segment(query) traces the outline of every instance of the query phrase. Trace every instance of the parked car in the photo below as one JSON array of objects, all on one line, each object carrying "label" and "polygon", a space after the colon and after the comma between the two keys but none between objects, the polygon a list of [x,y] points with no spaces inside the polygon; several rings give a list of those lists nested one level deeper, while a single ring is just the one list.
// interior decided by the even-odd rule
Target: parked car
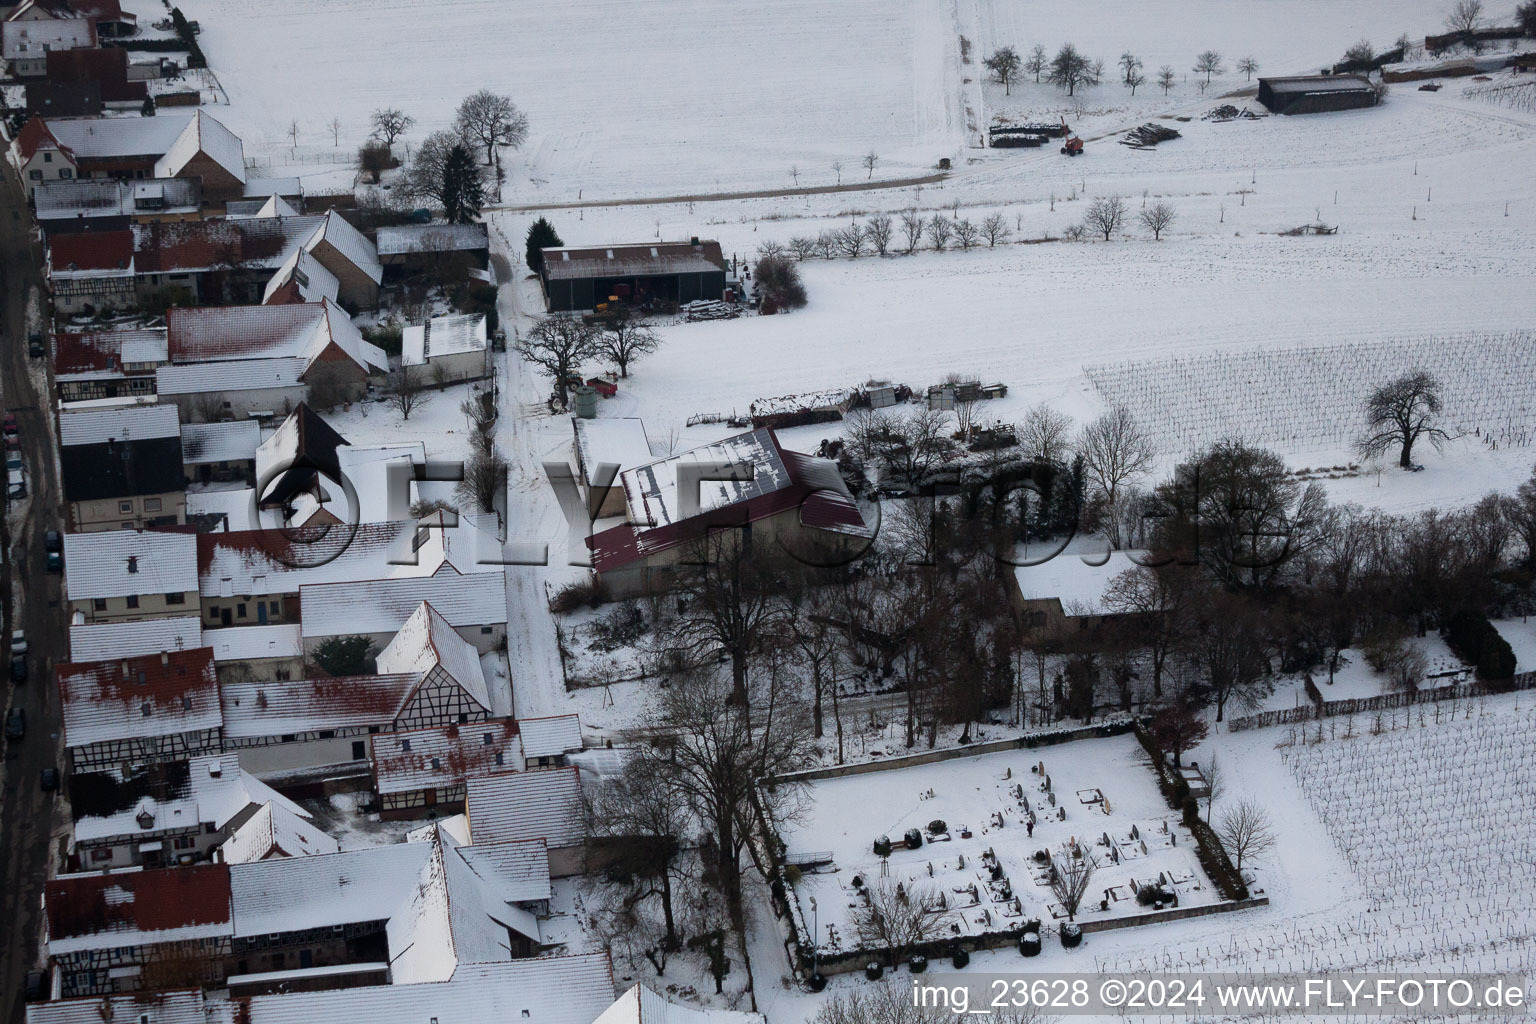
[{"label": "parked car", "polygon": [[25,978],[25,1001],[33,1002],[46,1000],[48,995],[47,976],[46,972],[34,969],[27,972]]},{"label": "parked car", "polygon": [[47,572],[52,573],[62,573],[64,564],[62,552],[56,551],[47,551],[45,557],[45,567]]},{"label": "parked car", "polygon": [[28,677],[28,660],[26,654],[13,653],[10,662],[10,678],[13,683],[24,683]]},{"label": "parked car", "polygon": [[19,435],[19,427],[17,419],[14,413],[6,413],[0,423],[0,428],[6,436],[15,436]]},{"label": "parked car", "polygon": [[26,729],[26,717],[24,709],[16,707],[11,710],[6,719],[5,728],[5,735],[8,740],[18,741],[24,738]]},{"label": "parked car", "polygon": [[15,629],[11,635],[11,649],[13,654],[25,654],[28,650],[28,642],[24,630],[20,629]]},{"label": "parked car", "polygon": [[26,498],[27,490],[25,472],[23,468],[7,469],[7,497],[13,499]]},{"label": "parked car", "polygon": [[45,540],[44,547],[47,552],[62,552],[62,533],[57,530],[49,530],[45,532]]},{"label": "parked car", "polygon": [[46,347],[41,333],[34,332],[29,335],[28,342],[28,348],[29,356],[33,358],[39,358],[46,355]]},{"label": "parked car", "polygon": [[44,767],[40,773],[40,788],[45,792],[52,792],[57,790],[60,785],[60,775],[58,769],[53,767]]},{"label": "parked car", "polygon": [[8,473],[13,470],[24,470],[24,463],[22,453],[18,450],[8,450],[5,454],[5,460],[6,468]]}]

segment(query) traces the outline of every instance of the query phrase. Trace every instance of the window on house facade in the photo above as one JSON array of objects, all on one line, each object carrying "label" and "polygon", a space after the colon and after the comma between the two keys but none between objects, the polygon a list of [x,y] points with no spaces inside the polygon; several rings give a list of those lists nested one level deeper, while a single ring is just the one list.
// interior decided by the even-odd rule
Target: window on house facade
[{"label": "window on house facade", "polygon": [[268,603],[269,607],[269,614],[275,616],[279,614],[279,601],[273,600]]},{"label": "window on house facade", "polygon": [[62,167],[59,171],[58,175],[60,179],[67,180],[73,178],[73,170],[67,167]]},{"label": "window on house facade", "polygon": [[45,152],[42,154],[44,163],[52,163],[52,152]]},{"label": "window on house facade", "polygon": [[196,842],[195,837],[189,836],[176,837],[173,844],[175,849],[180,850],[194,849]]},{"label": "window on house facade", "polygon": [[149,512],[158,512],[162,510],[162,499],[158,498],[146,498],[144,501],[144,511]]},{"label": "window on house facade", "polygon": [[126,599],[127,608],[136,609],[139,607],[139,599],[138,595],[128,595]]},{"label": "window on house facade", "polygon": [[402,752],[409,752],[411,748],[411,742],[409,738],[403,738],[400,742],[400,748]]},{"label": "window on house facade", "polygon": [[29,170],[29,179],[35,181],[41,181],[43,178],[43,172],[39,169]]},{"label": "window on house facade", "polygon": [[285,734],[280,737],[280,741],[286,743],[296,741],[296,734]]},{"label": "window on house facade", "polygon": [[457,719],[459,724],[467,724],[469,720],[469,715],[466,713],[460,713]]},{"label": "window on house facade", "polygon": [[165,594],[165,603],[168,605],[185,605],[185,594],[177,592]]},{"label": "window on house facade", "polygon": [[107,610],[107,601],[102,598],[98,598],[92,600],[92,606],[94,611],[101,612]]},{"label": "window on house facade", "polygon": [[113,855],[113,850],[109,847],[95,848],[91,852],[91,860],[94,862],[99,862],[111,860]]},{"label": "window on house facade", "polygon": [[119,512],[122,514],[131,513],[133,510],[133,504],[131,499],[129,500],[123,500],[119,502]]},{"label": "window on house facade", "polygon": [[360,740],[356,740],[352,742],[352,760],[363,760],[367,758],[366,741]]},{"label": "window on house facade", "polygon": [[236,610],[236,616],[239,618],[245,618],[247,614],[247,607],[245,603],[237,603]]},{"label": "window on house facade", "polygon": [[482,635],[490,635],[493,631],[491,626],[482,626],[480,631]]},{"label": "window on house facade", "polygon": [[326,739],[335,738],[336,734],[335,730],[323,730],[318,733],[319,739]]}]

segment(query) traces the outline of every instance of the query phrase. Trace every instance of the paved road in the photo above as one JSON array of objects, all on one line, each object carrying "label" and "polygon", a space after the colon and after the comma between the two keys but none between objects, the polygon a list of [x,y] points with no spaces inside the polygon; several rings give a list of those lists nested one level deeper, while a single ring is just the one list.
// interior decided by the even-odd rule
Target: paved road
[{"label": "paved road", "polygon": [[[24,1021],[23,979],[36,960],[40,894],[47,870],[49,840],[56,808],[53,795],[42,793],[38,783],[40,768],[57,764],[59,740],[59,703],[50,667],[65,658],[67,643],[60,603],[61,579],[44,571],[44,531],[59,527],[60,491],[46,396],[37,396],[28,374],[26,311],[29,292],[40,287],[39,261],[29,235],[29,217],[14,170],[0,161],[0,343],[0,386],[5,408],[17,414],[31,495],[31,510],[15,537],[5,536],[5,667],[9,666],[9,634],[17,617],[11,601],[13,590],[25,595],[18,619],[29,637],[30,681],[15,687],[5,680],[5,704],[26,709],[28,734],[19,743],[6,743],[0,810],[0,839],[5,873],[0,885],[0,1009],[11,1024]],[[20,586],[10,587],[11,574],[19,574]]]}]

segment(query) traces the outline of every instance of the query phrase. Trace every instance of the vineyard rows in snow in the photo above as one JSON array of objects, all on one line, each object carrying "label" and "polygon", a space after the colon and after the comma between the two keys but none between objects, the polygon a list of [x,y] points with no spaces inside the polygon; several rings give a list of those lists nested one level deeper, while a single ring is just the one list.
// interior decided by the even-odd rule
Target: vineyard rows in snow
[{"label": "vineyard rows in snow", "polygon": [[1430,371],[1442,382],[1443,424],[1455,434],[1475,434],[1498,447],[1529,445],[1536,436],[1536,332],[1513,331],[1432,336],[1393,342],[1349,343],[1301,348],[1213,352],[1089,366],[1084,371],[1109,407],[1124,406],[1175,451],[1193,451],[1230,435],[1292,452],[1345,448],[1353,444],[1365,427],[1364,404],[1371,388],[1416,367]]}]

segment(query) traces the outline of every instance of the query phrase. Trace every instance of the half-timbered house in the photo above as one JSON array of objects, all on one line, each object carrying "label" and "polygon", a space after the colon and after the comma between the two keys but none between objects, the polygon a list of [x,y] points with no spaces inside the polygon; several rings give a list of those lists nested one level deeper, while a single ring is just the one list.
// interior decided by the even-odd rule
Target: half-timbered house
[{"label": "half-timbered house", "polygon": [[55,670],[61,701],[65,743],[74,772],[117,772],[127,775],[146,766],[220,752],[223,721],[212,650],[202,648],[90,663],[61,663]]}]

